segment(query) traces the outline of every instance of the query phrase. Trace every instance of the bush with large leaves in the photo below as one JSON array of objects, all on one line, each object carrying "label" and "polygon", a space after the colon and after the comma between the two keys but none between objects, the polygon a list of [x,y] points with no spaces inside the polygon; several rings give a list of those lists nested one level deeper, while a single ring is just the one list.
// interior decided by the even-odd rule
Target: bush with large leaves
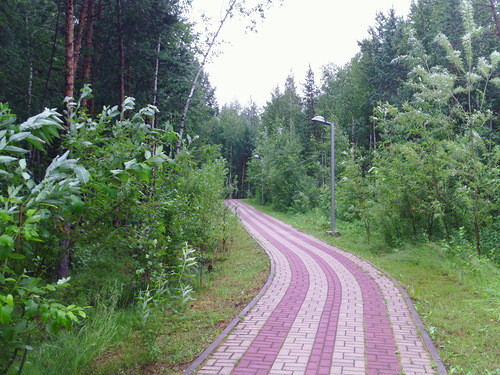
[{"label": "bush with large leaves", "polygon": [[66,306],[51,297],[56,290],[64,286],[68,279],[61,279],[55,284],[48,284],[41,279],[32,275],[25,269],[32,269],[40,248],[38,244],[44,240],[45,227],[50,226],[67,212],[74,211],[78,205],[81,186],[88,182],[90,176],[87,170],[74,159],[69,158],[68,151],[54,158],[46,170],[43,180],[36,182],[25,158],[30,144],[41,150],[55,138],[63,128],[61,117],[56,111],[47,109],[42,113],[17,126],[15,116],[11,114],[7,105],[0,103],[0,199],[2,203],[0,210],[0,260],[2,264],[0,271],[0,369],[1,373],[20,373],[26,360],[27,353],[31,348],[30,343],[32,335],[44,330],[54,334],[62,328],[70,328],[73,323],[87,316],[82,308],[72,304]]}]

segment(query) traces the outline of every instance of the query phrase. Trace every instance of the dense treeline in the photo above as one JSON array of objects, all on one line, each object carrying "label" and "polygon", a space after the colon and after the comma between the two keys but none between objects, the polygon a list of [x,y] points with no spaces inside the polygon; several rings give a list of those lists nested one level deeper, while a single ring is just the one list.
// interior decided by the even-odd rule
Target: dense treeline
[{"label": "dense treeline", "polygon": [[[95,96],[84,104],[92,114],[104,105],[123,102],[126,96],[135,97],[138,105],[155,104],[161,109],[159,124],[169,120],[172,124],[178,123],[198,64],[193,43],[196,37],[184,15],[186,9],[191,2],[162,0],[132,1],[98,0],[44,0],[35,2],[22,0],[7,0],[0,3],[0,47],[2,51],[0,59],[0,102],[8,102],[15,113],[21,118],[26,118],[40,112],[46,107],[60,107],[64,93],[68,96],[76,96],[84,84],[92,84]],[[191,121],[208,114],[212,114],[216,106],[212,91],[206,78],[200,80],[201,84],[193,104],[195,108]],[[70,10],[73,15],[73,23],[69,23],[66,16]],[[68,43],[72,43],[72,49],[68,50]],[[69,80],[73,88],[67,89]],[[66,36],[71,31],[73,38]]]},{"label": "dense treeline", "polygon": [[292,76],[285,83],[283,93],[277,88],[263,110],[254,152],[260,157],[250,162],[251,193],[282,210],[306,211],[319,206],[327,215],[329,204],[329,129],[309,120],[318,113],[336,124],[336,162],[337,215],[341,221],[354,221],[362,223],[368,237],[374,232],[383,235],[390,245],[410,239],[450,240],[459,238],[471,244],[478,254],[498,259],[499,224],[498,217],[498,138],[499,36],[495,5],[491,3],[448,0],[444,1],[420,1],[413,4],[408,19],[399,18],[393,10],[377,15],[376,25],[369,29],[369,38],[359,42],[360,51],[345,67],[327,66],[324,70],[321,90],[314,86],[313,72],[309,71],[300,94]]},{"label": "dense treeline", "polygon": [[[41,1],[10,0],[0,3],[0,112],[0,346],[0,373],[42,372],[48,358],[31,365],[27,353],[60,330],[77,326],[81,329],[121,314],[118,310],[132,311],[130,325],[139,323],[145,333],[150,331],[146,324],[156,308],[169,313],[179,311],[191,298],[195,281],[227,247],[230,240],[231,222],[220,199],[226,196],[226,163],[217,147],[197,142],[190,136],[199,122],[208,122],[217,111],[213,90],[197,59],[196,35],[184,15],[191,2],[177,1],[45,0]],[[178,125],[186,110],[187,97],[190,101],[185,137],[179,149]],[[200,71],[201,75],[192,94],[193,80]],[[72,287],[66,288],[70,276]],[[81,322],[89,316],[91,323]]]}]

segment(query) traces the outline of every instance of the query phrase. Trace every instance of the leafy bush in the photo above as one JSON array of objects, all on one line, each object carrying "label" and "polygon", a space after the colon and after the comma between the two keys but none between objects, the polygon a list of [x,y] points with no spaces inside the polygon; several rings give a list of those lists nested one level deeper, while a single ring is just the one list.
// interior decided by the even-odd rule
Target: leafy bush
[{"label": "leafy bush", "polygon": [[0,178],[3,182],[0,186],[0,199],[3,205],[0,211],[0,260],[3,264],[0,270],[0,372],[5,373],[21,373],[26,360],[27,353],[31,348],[32,336],[42,331],[46,331],[53,334],[64,328],[69,329],[74,322],[86,317],[84,309],[73,304],[66,306],[60,303],[53,297],[55,291],[65,285],[67,279],[61,279],[55,284],[48,284],[41,279],[28,274],[25,269],[35,255],[41,255],[37,250],[37,243],[43,241],[39,230],[67,212],[78,210],[80,186],[88,182],[90,176],[88,171],[74,159],[70,159],[68,151],[54,158],[48,167],[42,180],[38,182],[34,179],[26,158],[29,144],[43,151],[43,144],[50,143],[59,133],[62,128],[61,116],[54,110],[49,109],[19,125],[15,125],[15,117],[11,115],[7,105],[0,104]]}]

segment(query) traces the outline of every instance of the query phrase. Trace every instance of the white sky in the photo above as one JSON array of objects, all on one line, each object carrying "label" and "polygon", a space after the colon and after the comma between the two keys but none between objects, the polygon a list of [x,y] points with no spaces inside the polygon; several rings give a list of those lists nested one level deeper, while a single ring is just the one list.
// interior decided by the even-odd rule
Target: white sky
[{"label": "white sky", "polygon": [[[251,98],[261,107],[271,99],[271,93],[278,85],[282,88],[287,76],[293,74],[300,94],[307,69],[310,64],[318,84],[321,77],[321,67],[330,63],[344,66],[359,50],[357,42],[368,36],[367,30],[370,26],[374,26],[376,13],[380,11],[386,12],[393,6],[398,16],[408,16],[411,0],[283,0],[283,6],[275,5],[267,13],[265,18],[257,27],[257,32],[245,33],[245,22],[241,19],[232,19],[225,25],[221,36],[225,43],[218,47],[218,54],[214,56],[206,67],[211,83],[216,89],[216,95],[220,106],[235,100],[246,106]],[[228,0],[193,0],[192,5],[193,9],[191,19],[197,19],[201,13],[209,16],[213,22],[219,22]]]}]

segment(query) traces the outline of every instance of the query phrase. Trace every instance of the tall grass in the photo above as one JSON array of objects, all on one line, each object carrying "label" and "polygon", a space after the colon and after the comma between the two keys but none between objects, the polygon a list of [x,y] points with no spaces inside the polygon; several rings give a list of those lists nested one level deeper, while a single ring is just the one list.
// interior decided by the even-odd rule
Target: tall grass
[{"label": "tall grass", "polygon": [[80,374],[101,353],[120,342],[132,332],[133,328],[140,320],[138,309],[134,307],[123,309],[117,309],[116,305],[121,293],[120,288],[114,288],[110,296],[102,296],[96,305],[90,312],[90,318],[82,327],[67,332],[63,332],[51,340],[44,341],[30,356],[29,363],[26,368],[26,374],[35,375]]}]

